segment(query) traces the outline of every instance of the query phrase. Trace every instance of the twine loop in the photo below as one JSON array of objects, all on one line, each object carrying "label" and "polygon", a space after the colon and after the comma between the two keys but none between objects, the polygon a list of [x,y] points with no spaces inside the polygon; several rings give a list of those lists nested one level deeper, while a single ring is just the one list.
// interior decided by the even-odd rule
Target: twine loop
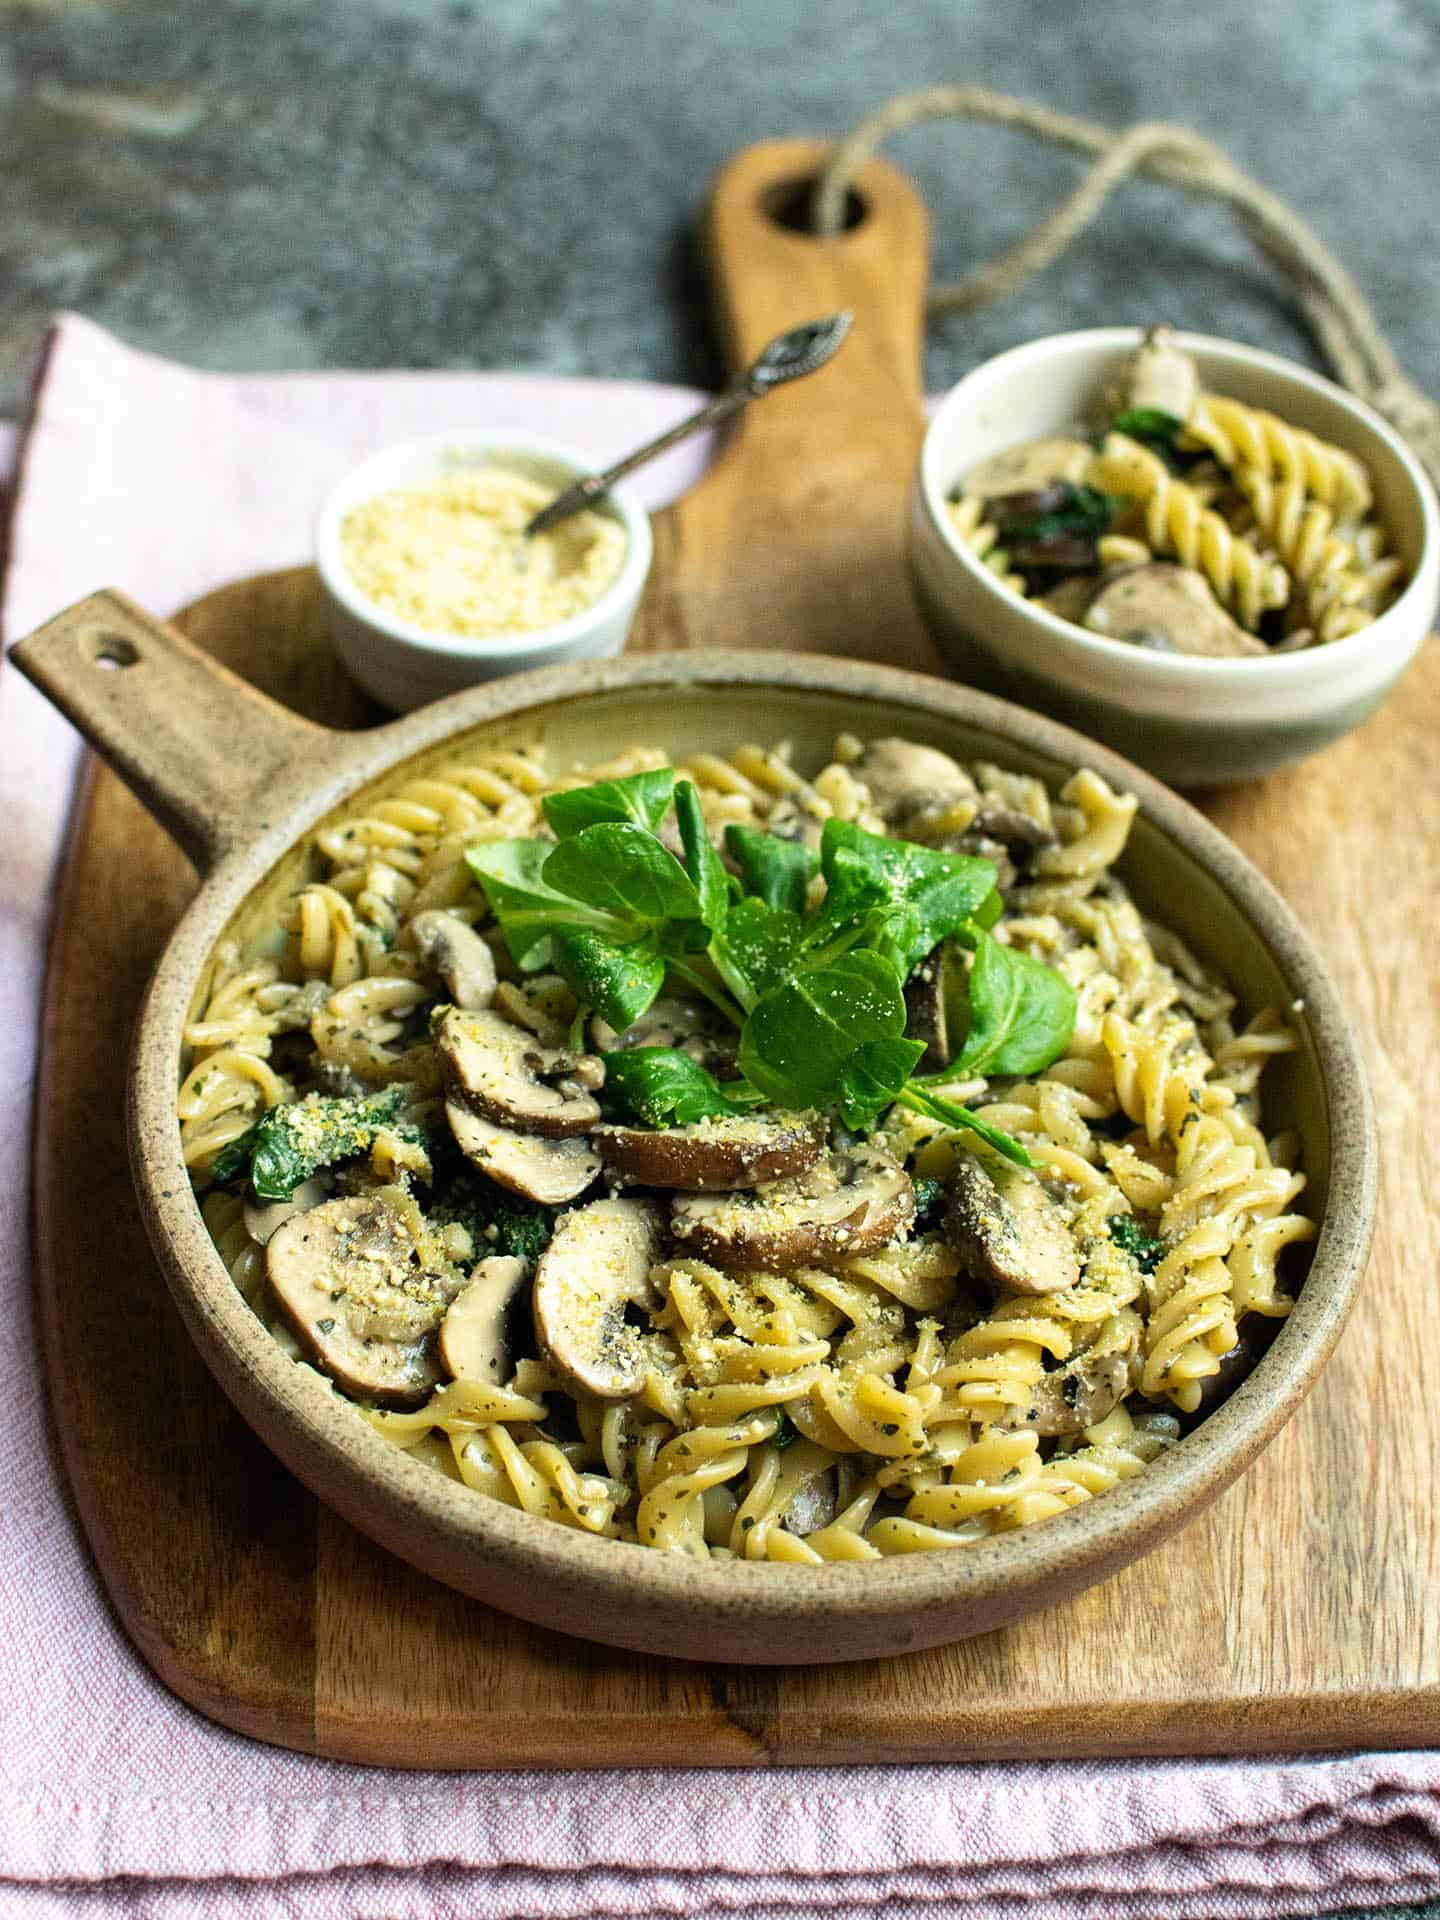
[{"label": "twine loop", "polygon": [[1286,278],[1336,378],[1391,423],[1440,486],[1440,407],[1407,378],[1370,305],[1352,278],[1299,213],[1235,165],[1218,146],[1184,127],[1144,121],[1118,133],[1092,122],[975,86],[937,86],[898,96],[868,113],[833,149],[817,185],[813,213],[817,234],[833,237],[843,225],[846,192],[859,168],[887,138],[922,121],[959,117],[1019,129],[1092,162],[1075,188],[1012,247],[959,283],[935,285],[930,294],[931,313],[962,312],[1012,293],[1059,258],[1093,223],[1114,191],[1134,174],[1154,178],[1230,207],[1259,250]]}]

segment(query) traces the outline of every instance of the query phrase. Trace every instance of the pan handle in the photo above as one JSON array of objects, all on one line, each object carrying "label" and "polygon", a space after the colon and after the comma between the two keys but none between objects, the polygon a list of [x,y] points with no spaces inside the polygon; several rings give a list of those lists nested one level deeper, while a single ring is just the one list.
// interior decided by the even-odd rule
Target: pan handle
[{"label": "pan handle", "polygon": [[162,824],[203,874],[241,840],[250,840],[308,758],[312,768],[317,747],[331,757],[339,736],[287,710],[224,668],[175,630],[152,617],[118,591],[106,588],[76,603],[9,649],[12,662],[73,724]]}]

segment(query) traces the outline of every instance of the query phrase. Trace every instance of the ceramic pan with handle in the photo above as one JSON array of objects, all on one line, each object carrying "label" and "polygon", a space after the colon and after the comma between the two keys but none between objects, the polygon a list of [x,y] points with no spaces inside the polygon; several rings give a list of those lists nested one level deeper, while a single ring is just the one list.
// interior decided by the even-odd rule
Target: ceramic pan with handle
[{"label": "ceramic pan with handle", "polygon": [[[1281,898],[1217,830],[1152,778],[1059,725],[957,685],[894,669],[819,656],[714,652],[657,655],[550,669],[480,686],[367,733],[344,734],[317,727],[270,701],[115,593],[100,593],[68,610],[13,649],[15,662],[71,719],[195,860],[204,882],[165,950],[139,1013],[130,1083],[130,1139],[135,1186],[154,1247],[184,1321],[218,1383],[259,1436],[316,1495],[389,1550],[451,1586],[541,1625],[643,1651],[733,1662],[802,1663],[887,1655],[987,1631],[1076,1592],[1155,1548],[1222,1491],[1294,1413],[1337,1340],[1362,1274],[1375,1208],[1377,1152],[1370,1103],[1354,1042],[1322,962]],[[202,993],[217,942],[252,935],[305,879],[309,836],[330,818],[476,746],[542,746],[555,768],[591,763],[633,742],[656,743],[677,757],[785,736],[802,765],[819,766],[841,729],[865,736],[895,734],[1042,775],[1054,788],[1082,763],[1141,802],[1122,872],[1140,902],[1224,974],[1248,1007],[1296,1005],[1302,1045],[1267,1074],[1267,1129],[1297,1128],[1320,1235],[1297,1305],[1254,1374],[1194,1433],[1136,1478],[1054,1519],[959,1550],[815,1568],[689,1558],[580,1534],[499,1504],[408,1458],[373,1431],[312,1370],[294,1365],[237,1293],[205,1228],[182,1160],[175,1105],[184,1027]]]}]

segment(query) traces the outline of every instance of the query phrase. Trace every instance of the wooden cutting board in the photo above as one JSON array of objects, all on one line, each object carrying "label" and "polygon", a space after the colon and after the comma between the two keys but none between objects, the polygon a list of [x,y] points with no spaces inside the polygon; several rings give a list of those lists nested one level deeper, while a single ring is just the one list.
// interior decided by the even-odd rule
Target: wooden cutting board
[{"label": "wooden cutting board", "polygon": [[[80,1513],[109,1592],[137,1647],[168,1686],[206,1715],[268,1741],[342,1758],[418,1767],[719,1765],[987,1756],[1206,1752],[1426,1744],[1440,1740],[1440,1523],[1432,1487],[1440,1454],[1440,1189],[1427,1139],[1440,1021],[1433,924],[1440,893],[1440,654],[1432,640],[1396,698],[1360,732],[1301,767],[1215,801],[1209,810],[1289,898],[1331,960],[1373,1073],[1386,1166],[1370,1279],[1334,1361],[1296,1420],[1232,1491],[1157,1554],[1062,1607],[981,1639],[873,1665],[750,1671],[646,1659],[538,1631],[423,1579],[316,1504],[253,1439],[195,1357],[152,1259],[130,1189],[122,1125],[125,1040],[147,973],[195,885],[189,867],[113,776],[96,771],[76,812],[54,931],[39,1099],[40,1304],[51,1393]],[[858,325],[838,361],[813,381],[764,402],[694,493],[657,517],[655,573],[633,644],[794,646],[934,668],[899,557],[902,502],[921,433],[919,359],[926,248],[924,214],[900,176],[876,164],[860,180],[867,220],[834,244],[813,243],[768,217],[816,159],[811,147],[786,142],[745,153],[720,180],[708,233],[727,351],[736,359],[793,321],[850,304]],[[354,727],[376,718],[331,663],[313,576],[303,569],[233,585],[185,611],[180,624],[220,659],[314,719]]]}]

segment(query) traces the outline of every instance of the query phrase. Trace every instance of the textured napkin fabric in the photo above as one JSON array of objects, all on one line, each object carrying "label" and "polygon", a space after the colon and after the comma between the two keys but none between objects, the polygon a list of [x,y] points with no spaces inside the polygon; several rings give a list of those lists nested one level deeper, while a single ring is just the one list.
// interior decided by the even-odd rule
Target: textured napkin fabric
[{"label": "textured napkin fabric", "polygon": [[[6,1399],[0,1444],[0,1916],[341,1920],[525,1920],[529,1916],[811,1914],[854,1920],[939,1912],[974,1920],[1025,1912],[1027,1920],[1253,1920],[1440,1896],[1440,1753],[1279,1761],[1090,1763],[689,1773],[407,1774],[333,1764],[268,1748],[204,1722],[161,1689],[115,1625],[92,1570],[63,1484],[37,1366],[26,1214],[30,1091],[51,880],[79,757],[73,734],[9,667],[0,678],[0,1350]],[[127,350],[86,322],[66,318],[52,334],[19,462],[3,617],[7,641],[100,584],[117,585],[161,613],[229,578],[304,560],[311,516],[326,485],[357,453],[392,437],[474,421],[542,425],[601,458],[679,416],[696,397],[680,389],[487,375],[317,375],[229,378],[194,373]],[[646,476],[656,501],[694,478],[693,452]]]}]

